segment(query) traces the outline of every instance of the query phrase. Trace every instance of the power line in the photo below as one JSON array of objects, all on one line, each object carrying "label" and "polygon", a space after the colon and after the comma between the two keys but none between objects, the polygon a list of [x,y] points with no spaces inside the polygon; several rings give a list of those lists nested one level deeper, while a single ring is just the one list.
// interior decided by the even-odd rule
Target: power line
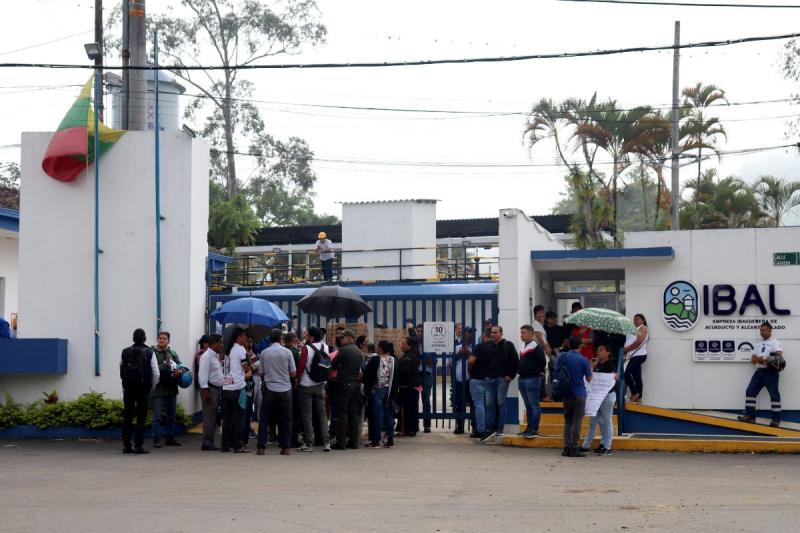
[{"label": "power line", "polygon": [[[209,65],[149,66],[104,66],[105,70],[174,70],[187,71],[210,70],[258,70],[356,68],[370,68],[424,66],[451,64],[490,63],[513,62],[540,59],[558,59],[615,55],[628,53],[698,48],[718,47],[739,44],[779,40],[800,37],[800,32],[768,36],[760,36],[682,44],[677,47],[673,45],[645,46],[589,51],[485,57],[373,62],[257,64],[225,65]],[[93,69],[94,65],[74,64],[9,62],[0,64],[0,68],[39,68],[62,69]]]},{"label": "power line", "polygon": [[663,6],[698,7],[713,7],[736,8],[751,8],[784,9],[800,9],[800,5],[764,4],[715,3],[696,3],[672,1],[621,0],[557,0],[563,2],[588,3],[598,3],[628,5]]},{"label": "power line", "polygon": [[63,41],[89,33],[90,33],[94,30],[91,30],[82,32],[47,41],[31,45],[16,49],[0,52],[0,56],[31,49],[52,44]]}]

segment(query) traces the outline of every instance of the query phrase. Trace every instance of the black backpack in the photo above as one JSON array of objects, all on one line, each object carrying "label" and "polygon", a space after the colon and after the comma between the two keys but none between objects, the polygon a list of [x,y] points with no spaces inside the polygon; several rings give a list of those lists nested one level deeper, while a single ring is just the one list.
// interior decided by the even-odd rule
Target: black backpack
[{"label": "black backpack", "polygon": [[[563,361],[555,374],[552,383],[552,396],[554,401],[563,401],[564,398],[572,395],[571,373],[569,372],[569,368],[565,361]],[[559,357],[566,357],[566,354],[563,354]],[[556,364],[558,365],[558,360]]]},{"label": "black backpack", "polygon": [[314,354],[310,364],[308,367],[308,373],[311,380],[317,383],[325,383],[329,378],[331,367],[331,361],[328,354],[317,349],[313,344],[306,345],[314,351]]},{"label": "black backpack", "polygon": [[123,387],[150,386],[152,379],[150,358],[153,356],[152,351],[146,347],[131,346],[123,351],[120,372]]}]

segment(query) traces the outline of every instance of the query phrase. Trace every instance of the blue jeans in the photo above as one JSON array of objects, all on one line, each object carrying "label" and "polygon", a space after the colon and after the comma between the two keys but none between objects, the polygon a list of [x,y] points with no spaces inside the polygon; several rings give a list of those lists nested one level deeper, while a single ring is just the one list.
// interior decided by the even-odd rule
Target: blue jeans
[{"label": "blue jeans", "polygon": [[470,389],[470,394],[474,405],[475,417],[475,428],[478,433],[484,433],[486,430],[486,402],[485,391],[486,387],[484,381],[479,379],[471,379],[469,383]]},{"label": "blue jeans", "polygon": [[520,378],[518,382],[519,390],[525,405],[526,410],[527,422],[526,433],[533,434],[538,433],[541,415],[540,400],[540,393],[542,380],[541,376],[531,378]]},{"label": "blue jeans", "polygon": [[422,388],[423,424],[423,428],[431,428],[431,397],[434,377],[432,373],[428,373],[425,369],[420,373]]},{"label": "blue jeans", "polygon": [[605,448],[609,450],[611,449],[613,433],[613,425],[612,420],[614,403],[616,398],[616,394],[613,389],[604,399],[600,406],[596,416],[590,417],[588,431],[583,443],[583,448],[589,448],[594,438],[598,423],[601,431],[601,445]]},{"label": "blue jeans", "polygon": [[152,407],[153,413],[152,432],[153,438],[160,438],[164,432],[161,425],[161,416],[163,408],[166,407],[166,431],[165,435],[171,439],[174,435],[174,428],[176,416],[176,405],[177,395],[171,395],[164,397],[156,397],[152,398]]},{"label": "blue jeans", "polygon": [[781,415],[781,398],[779,388],[779,373],[770,369],[757,369],[753,375],[749,384],[746,390],[746,415],[756,417],[756,409],[757,397],[762,388],[767,388],[770,397],[772,418],[773,421],[780,421]]},{"label": "blue jeans", "polygon": [[[465,417],[457,420],[456,425],[457,429],[463,430],[467,418],[471,421],[473,431],[476,431],[475,412],[475,408],[471,399],[471,392],[464,381],[453,381],[452,386],[452,402],[454,414],[462,415]],[[469,405],[470,411],[467,415],[467,408]]]},{"label": "blue jeans", "polygon": [[389,388],[380,388],[375,390],[371,396],[371,415],[372,421],[371,428],[370,440],[372,444],[380,444],[382,431],[386,431],[387,441],[389,445],[393,444],[394,431],[393,408],[391,402],[386,402],[389,394]]},{"label": "blue jeans", "polygon": [[486,431],[495,431],[499,433],[503,433],[505,422],[505,415],[504,406],[507,395],[508,385],[504,377],[498,377],[496,378],[486,378],[484,381],[485,385],[486,407]]}]

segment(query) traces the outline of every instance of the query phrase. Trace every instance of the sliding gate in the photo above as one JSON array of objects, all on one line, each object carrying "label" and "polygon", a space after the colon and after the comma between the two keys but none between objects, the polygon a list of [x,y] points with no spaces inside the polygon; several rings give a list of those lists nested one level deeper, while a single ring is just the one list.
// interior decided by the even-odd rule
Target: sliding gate
[{"label": "sliding gate", "polygon": [[[357,285],[349,287],[359,294],[372,308],[372,312],[362,317],[352,317],[329,321],[327,317],[303,313],[297,306],[297,302],[314,288],[279,288],[248,291],[242,290],[228,294],[213,294],[209,296],[209,310],[212,311],[226,301],[242,297],[254,297],[266,299],[281,307],[289,316],[297,316],[292,322],[291,329],[300,332],[313,325],[320,327],[335,327],[335,323],[353,323],[358,322],[367,324],[370,342],[375,338],[375,332],[380,328],[402,329],[409,322],[415,325],[428,321],[449,321],[462,324],[466,328],[475,328],[475,341],[480,341],[480,333],[487,321],[497,325],[497,282],[451,283],[443,283]],[[456,413],[451,395],[454,375],[454,353],[436,355],[427,353],[422,356],[434,360],[434,375],[429,392],[430,400],[430,416],[433,427],[452,427],[454,420],[469,418],[463,409]],[[215,323],[209,323],[209,330],[214,331]],[[461,405],[466,405],[466,398],[462,398]],[[421,405],[420,418],[425,416]]]}]

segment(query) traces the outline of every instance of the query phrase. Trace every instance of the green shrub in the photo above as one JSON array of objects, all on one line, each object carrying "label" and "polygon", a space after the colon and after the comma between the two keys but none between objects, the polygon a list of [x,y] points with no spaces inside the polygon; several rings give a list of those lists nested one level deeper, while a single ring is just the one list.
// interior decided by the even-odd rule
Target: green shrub
[{"label": "green shrub", "polygon": [[[21,425],[31,425],[41,428],[64,426],[72,426],[98,429],[120,427],[122,423],[124,409],[122,400],[105,398],[103,393],[91,392],[81,396],[77,399],[55,403],[47,403],[41,400],[26,405],[17,403],[10,394],[6,393],[4,403],[0,403],[0,430]],[[177,405],[176,424],[189,425],[192,421],[186,414],[182,406]],[[152,414],[149,410],[147,420],[148,427],[152,422]]]}]

